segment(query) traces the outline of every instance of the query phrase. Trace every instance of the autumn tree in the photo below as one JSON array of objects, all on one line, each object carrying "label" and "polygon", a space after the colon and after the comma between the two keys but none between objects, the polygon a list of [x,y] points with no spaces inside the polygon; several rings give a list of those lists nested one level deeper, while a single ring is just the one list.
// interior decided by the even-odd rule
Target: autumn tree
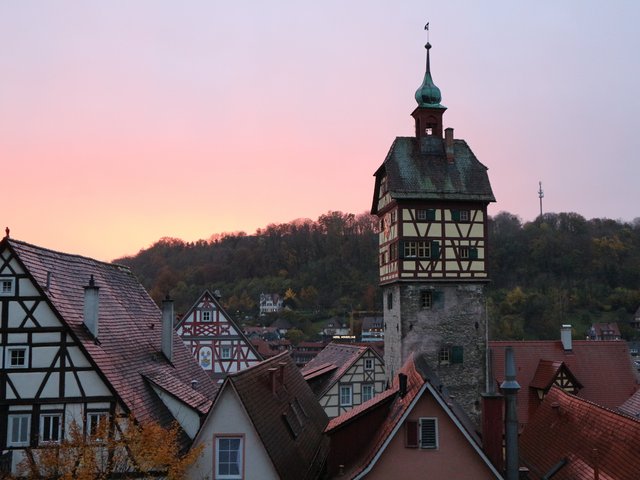
[{"label": "autumn tree", "polygon": [[105,480],[113,478],[125,479],[161,477],[171,480],[183,479],[187,469],[201,453],[201,448],[193,449],[185,453],[181,452],[179,439],[181,434],[180,427],[176,424],[167,429],[154,422],[138,422],[131,416],[114,425],[104,422],[100,423],[91,434],[85,435],[82,428],[75,420],[70,423],[65,437],[61,442],[26,451],[25,457],[18,466],[18,474],[21,478],[67,480]]}]

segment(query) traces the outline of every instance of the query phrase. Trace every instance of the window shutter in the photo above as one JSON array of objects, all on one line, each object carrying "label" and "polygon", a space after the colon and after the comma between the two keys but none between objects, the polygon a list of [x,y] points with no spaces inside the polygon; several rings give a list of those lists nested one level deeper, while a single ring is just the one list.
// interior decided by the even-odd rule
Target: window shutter
[{"label": "window shutter", "polygon": [[478,258],[478,249],[475,247],[471,247],[469,250],[469,258],[472,260],[477,260]]},{"label": "window shutter", "polygon": [[451,216],[453,221],[459,222],[460,220],[460,212],[461,211],[452,209],[451,212]]},{"label": "window shutter", "polygon": [[434,449],[438,447],[437,436],[437,427],[436,418],[420,418],[420,447],[427,449]]},{"label": "window shutter", "polygon": [[435,221],[435,209],[427,209],[426,214],[426,220],[431,221]]},{"label": "window shutter", "polygon": [[444,305],[444,296],[442,291],[440,291],[434,290],[432,293],[432,297],[433,307],[438,309],[442,309]]},{"label": "window shutter", "polygon": [[405,423],[405,447],[410,448],[418,448],[418,422],[414,421],[407,420]]},{"label": "window shutter", "polygon": [[435,240],[431,242],[431,257],[432,259],[436,259],[440,257],[440,247],[439,242]]},{"label": "window shutter", "polygon": [[463,363],[463,347],[461,346],[453,346],[451,349],[451,363],[454,364],[459,364]]}]

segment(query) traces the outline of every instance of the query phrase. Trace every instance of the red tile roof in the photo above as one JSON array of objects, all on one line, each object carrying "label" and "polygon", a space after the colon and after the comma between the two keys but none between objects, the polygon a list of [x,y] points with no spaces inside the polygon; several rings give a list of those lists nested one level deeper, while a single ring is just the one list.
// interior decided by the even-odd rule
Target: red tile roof
[{"label": "red tile roof", "polygon": [[623,404],[619,406],[618,410],[623,413],[631,417],[640,418],[640,390],[638,390],[627,400]]},{"label": "red tile roof", "polygon": [[[26,269],[63,323],[67,325],[125,408],[132,412],[139,420],[154,420],[165,424],[174,419],[145,380],[145,376],[202,414],[206,413],[216,390],[215,386],[190,355],[177,335],[173,334],[173,362],[169,362],[161,352],[162,318],[161,311],[127,267],[101,262],[88,258],[49,250],[12,239],[5,238],[1,243],[8,245]],[[99,289],[99,324],[98,343],[90,335],[83,323],[84,288],[92,275]],[[197,380],[197,392],[192,387],[192,380]]]},{"label": "red tile roof", "polygon": [[564,461],[564,465],[553,475],[553,480],[593,480],[597,469],[600,479],[632,480],[637,478],[640,471],[640,422],[569,394],[553,386],[520,437],[520,456],[522,463],[531,470],[529,479],[534,480],[542,478]]},{"label": "red tile roof", "polygon": [[[375,463],[377,457],[384,449],[387,443],[396,432],[419,398],[428,390],[455,421],[459,427],[490,469],[495,472],[497,478],[501,478],[489,461],[480,449],[480,441],[475,432],[472,423],[459,406],[448,397],[445,391],[439,391],[433,386],[441,384],[422,356],[413,358],[413,354],[405,363],[399,372],[407,376],[406,395],[399,395],[399,387],[398,376],[394,378],[393,386],[367,402],[331,420],[325,431],[331,436],[356,421],[365,422],[358,425],[366,426],[375,432],[369,437],[370,441],[364,445],[352,445],[355,460],[346,466],[344,478],[354,478],[363,473]],[[375,414],[388,403],[388,410],[383,417]],[[379,418],[380,423],[372,425]]]},{"label": "red tile roof", "polygon": [[612,409],[618,407],[636,391],[637,385],[626,342],[618,341],[577,341],[573,340],[571,351],[564,351],[561,341],[490,341],[489,345],[492,352],[492,369],[494,378],[498,385],[504,380],[504,354],[506,346],[512,346],[516,365],[516,378],[521,387],[518,393],[518,420],[521,425],[526,424],[540,402],[534,388],[548,372],[536,374],[541,361],[550,362],[562,362],[581,385],[578,396]]},{"label": "red tile roof", "polygon": [[[328,453],[328,438],[322,434],[328,419],[288,352],[284,352],[259,364],[228,376],[222,388],[232,384],[239,397],[280,477],[284,480],[311,480],[319,477]],[[295,436],[285,417],[289,416],[294,423],[294,429],[297,425],[296,421],[298,404],[302,411],[300,428]],[[276,376],[276,392],[272,390],[271,374]],[[284,368],[284,384],[280,380],[280,368]]]},{"label": "red tile roof", "polygon": [[[306,379],[313,380],[310,384],[314,392],[318,398],[322,397],[346,372],[365,353],[369,347],[350,344],[331,342],[310,361],[302,368],[302,372]],[[319,374],[313,375],[320,367],[324,367],[324,376]],[[372,348],[371,350],[374,354],[378,355]],[[333,366],[337,368],[328,368],[328,366]]]}]

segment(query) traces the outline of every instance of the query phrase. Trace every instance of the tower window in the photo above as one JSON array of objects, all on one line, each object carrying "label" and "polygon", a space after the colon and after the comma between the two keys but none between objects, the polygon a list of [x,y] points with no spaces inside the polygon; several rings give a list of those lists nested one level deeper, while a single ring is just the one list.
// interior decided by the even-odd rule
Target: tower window
[{"label": "tower window", "polygon": [[438,352],[438,364],[441,365],[447,365],[450,363],[451,357],[451,347],[447,346],[443,347],[441,347]]},{"label": "tower window", "polygon": [[393,307],[393,295],[390,291],[387,295],[387,307],[390,311]]},{"label": "tower window", "polygon": [[422,290],[421,293],[420,298],[420,302],[421,308],[425,309],[429,309],[432,307],[433,303],[433,295],[431,291],[427,290]]},{"label": "tower window", "polygon": [[397,260],[398,256],[398,244],[396,243],[392,243],[389,247],[389,261],[392,261]]},{"label": "tower window", "polygon": [[425,134],[428,135],[433,135],[433,129],[432,127],[428,127],[426,128],[425,129]]}]

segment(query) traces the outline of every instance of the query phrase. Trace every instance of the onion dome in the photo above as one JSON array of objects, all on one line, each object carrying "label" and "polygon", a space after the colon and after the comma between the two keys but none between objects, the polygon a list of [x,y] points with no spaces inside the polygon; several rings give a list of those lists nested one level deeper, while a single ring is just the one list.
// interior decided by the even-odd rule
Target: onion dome
[{"label": "onion dome", "polygon": [[419,107],[440,106],[441,98],[441,93],[439,88],[434,83],[431,76],[430,67],[430,59],[429,52],[431,48],[431,44],[427,43],[425,47],[427,51],[426,66],[426,72],[422,83],[414,95]]}]

